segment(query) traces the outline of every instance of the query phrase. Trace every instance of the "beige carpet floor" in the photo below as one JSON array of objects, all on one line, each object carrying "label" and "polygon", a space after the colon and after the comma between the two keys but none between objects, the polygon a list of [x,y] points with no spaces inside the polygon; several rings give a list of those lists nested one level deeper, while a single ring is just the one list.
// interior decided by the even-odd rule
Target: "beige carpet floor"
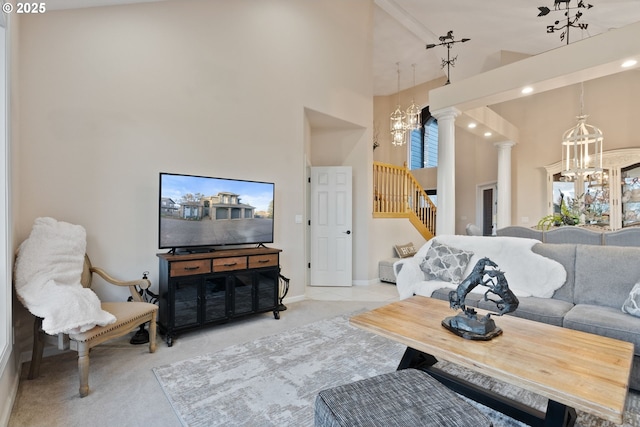
[{"label": "beige carpet floor", "polygon": [[129,344],[129,336],[109,342],[92,349],[89,381],[91,390],[89,396],[81,399],[78,395],[78,379],[75,351],[45,358],[42,363],[40,377],[34,380],[26,380],[30,363],[23,364],[19,389],[9,423],[9,427],[55,427],[60,426],[125,427],[132,426],[177,427],[181,425],[153,373],[151,368],[220,350],[226,347],[298,327],[319,320],[364,309],[373,309],[384,302],[326,301],[307,300],[286,305],[288,309],[281,313],[281,320],[274,320],[272,313],[265,313],[222,325],[179,335],[171,348],[163,341],[159,341],[157,352],[150,354],[146,345],[133,346]]},{"label": "beige carpet floor", "polygon": [[[34,380],[26,380],[29,367],[28,362],[23,365],[19,387],[8,427],[52,427],[65,426],[126,427],[130,426],[181,427],[180,423],[152,370],[153,368],[215,352],[237,344],[249,342],[265,336],[282,333],[316,321],[381,306],[387,302],[327,301],[307,300],[288,305],[288,310],[281,312],[281,320],[275,320],[270,313],[249,317],[234,322],[180,335],[175,339],[173,347],[168,347],[160,335],[157,352],[149,354],[147,345],[132,346],[127,337],[98,346],[92,351],[89,381],[91,390],[89,396],[81,399],[78,395],[78,378],[75,351],[44,358],[40,377]],[[634,415],[625,419],[625,426],[639,427],[638,395],[634,393],[633,402],[628,408]],[[606,425],[598,421],[585,419],[576,424],[584,427]]]}]

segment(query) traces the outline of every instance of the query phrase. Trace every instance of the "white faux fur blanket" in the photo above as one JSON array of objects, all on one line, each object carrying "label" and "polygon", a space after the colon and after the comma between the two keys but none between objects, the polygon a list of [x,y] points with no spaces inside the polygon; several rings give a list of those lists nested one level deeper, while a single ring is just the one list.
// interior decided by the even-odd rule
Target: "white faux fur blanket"
[{"label": "white faux fur blanket", "polygon": [[15,286],[18,298],[33,315],[43,318],[42,328],[47,334],[54,335],[60,333],[74,334],[84,332],[98,325],[103,326],[117,321],[112,314],[102,310],[100,301],[93,291],[82,286],[80,281],[83,268],[86,248],[86,232],[82,226],[70,224],[46,217],[37,219],[28,238],[20,245],[15,268]]},{"label": "white faux fur blanket", "polygon": [[[518,297],[532,296],[546,298],[552,297],[555,291],[565,283],[567,274],[563,266],[556,261],[535,253],[530,249],[539,241],[534,239],[500,236],[441,235],[430,240],[411,258],[402,259],[394,264],[394,270],[397,276],[396,284],[401,299],[407,298],[415,294],[429,297],[435,290],[445,287],[456,288],[457,284],[445,281],[425,280],[425,275],[420,266],[431,244],[435,241],[460,249],[472,251],[474,254],[466,268],[464,278],[468,275],[481,257],[488,257],[498,265],[498,269],[504,272],[511,291]],[[486,287],[480,286],[473,291],[485,293]]]}]

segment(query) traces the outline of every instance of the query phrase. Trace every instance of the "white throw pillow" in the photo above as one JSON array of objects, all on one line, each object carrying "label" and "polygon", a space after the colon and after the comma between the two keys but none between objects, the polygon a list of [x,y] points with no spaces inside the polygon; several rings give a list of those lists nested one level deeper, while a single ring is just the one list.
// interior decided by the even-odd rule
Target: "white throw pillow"
[{"label": "white throw pillow", "polygon": [[459,249],[439,242],[434,242],[428,250],[425,258],[420,267],[427,277],[427,279],[432,280],[436,279],[457,284],[463,280],[465,270],[474,252]]},{"label": "white throw pillow", "polygon": [[623,304],[622,311],[628,314],[640,317],[640,282],[635,284],[631,291],[629,295]]}]

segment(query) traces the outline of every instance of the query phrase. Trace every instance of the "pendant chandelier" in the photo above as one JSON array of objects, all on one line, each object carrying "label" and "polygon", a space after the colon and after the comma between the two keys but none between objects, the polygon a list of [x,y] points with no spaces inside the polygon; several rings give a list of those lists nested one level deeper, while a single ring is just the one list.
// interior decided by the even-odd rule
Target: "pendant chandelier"
[{"label": "pendant chandelier", "polygon": [[400,72],[399,63],[397,63],[398,96],[398,104],[395,111],[391,114],[390,119],[390,129],[392,140],[392,144],[395,146],[400,146],[406,144],[406,115],[400,108]]},{"label": "pendant chandelier", "polygon": [[565,177],[569,180],[580,179],[587,181],[591,180],[594,176],[601,175],[603,170],[602,165],[602,156],[603,134],[600,129],[585,122],[588,116],[583,113],[584,103],[584,91],[583,84],[581,84],[581,100],[580,115],[577,116],[578,122],[575,126],[564,132],[562,139],[562,164],[563,168],[561,175]]},{"label": "pendant chandelier", "polygon": [[[407,108],[406,113],[406,129],[410,132],[414,130],[419,130],[421,127],[421,110],[415,103],[413,97],[412,98],[411,105]],[[413,86],[415,89],[415,64],[412,64],[413,70]]]}]

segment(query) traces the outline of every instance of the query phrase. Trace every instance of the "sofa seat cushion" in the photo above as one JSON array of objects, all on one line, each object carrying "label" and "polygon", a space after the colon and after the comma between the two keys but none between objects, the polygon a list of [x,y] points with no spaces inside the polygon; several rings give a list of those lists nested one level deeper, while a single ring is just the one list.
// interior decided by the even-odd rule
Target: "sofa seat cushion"
[{"label": "sofa seat cushion", "polygon": [[[563,318],[574,306],[573,304],[565,301],[551,298],[527,297],[520,297],[518,307],[514,312],[508,313],[514,316],[557,326],[563,326]],[[484,309],[495,312],[498,311],[495,303],[481,299],[478,304],[478,308]],[[497,298],[494,294],[493,299]]]},{"label": "sofa seat cushion", "polygon": [[634,353],[640,357],[640,318],[635,317],[622,312],[620,308],[605,307],[596,305],[578,304],[565,315],[563,326],[572,329],[617,339],[633,343],[635,348]]}]

